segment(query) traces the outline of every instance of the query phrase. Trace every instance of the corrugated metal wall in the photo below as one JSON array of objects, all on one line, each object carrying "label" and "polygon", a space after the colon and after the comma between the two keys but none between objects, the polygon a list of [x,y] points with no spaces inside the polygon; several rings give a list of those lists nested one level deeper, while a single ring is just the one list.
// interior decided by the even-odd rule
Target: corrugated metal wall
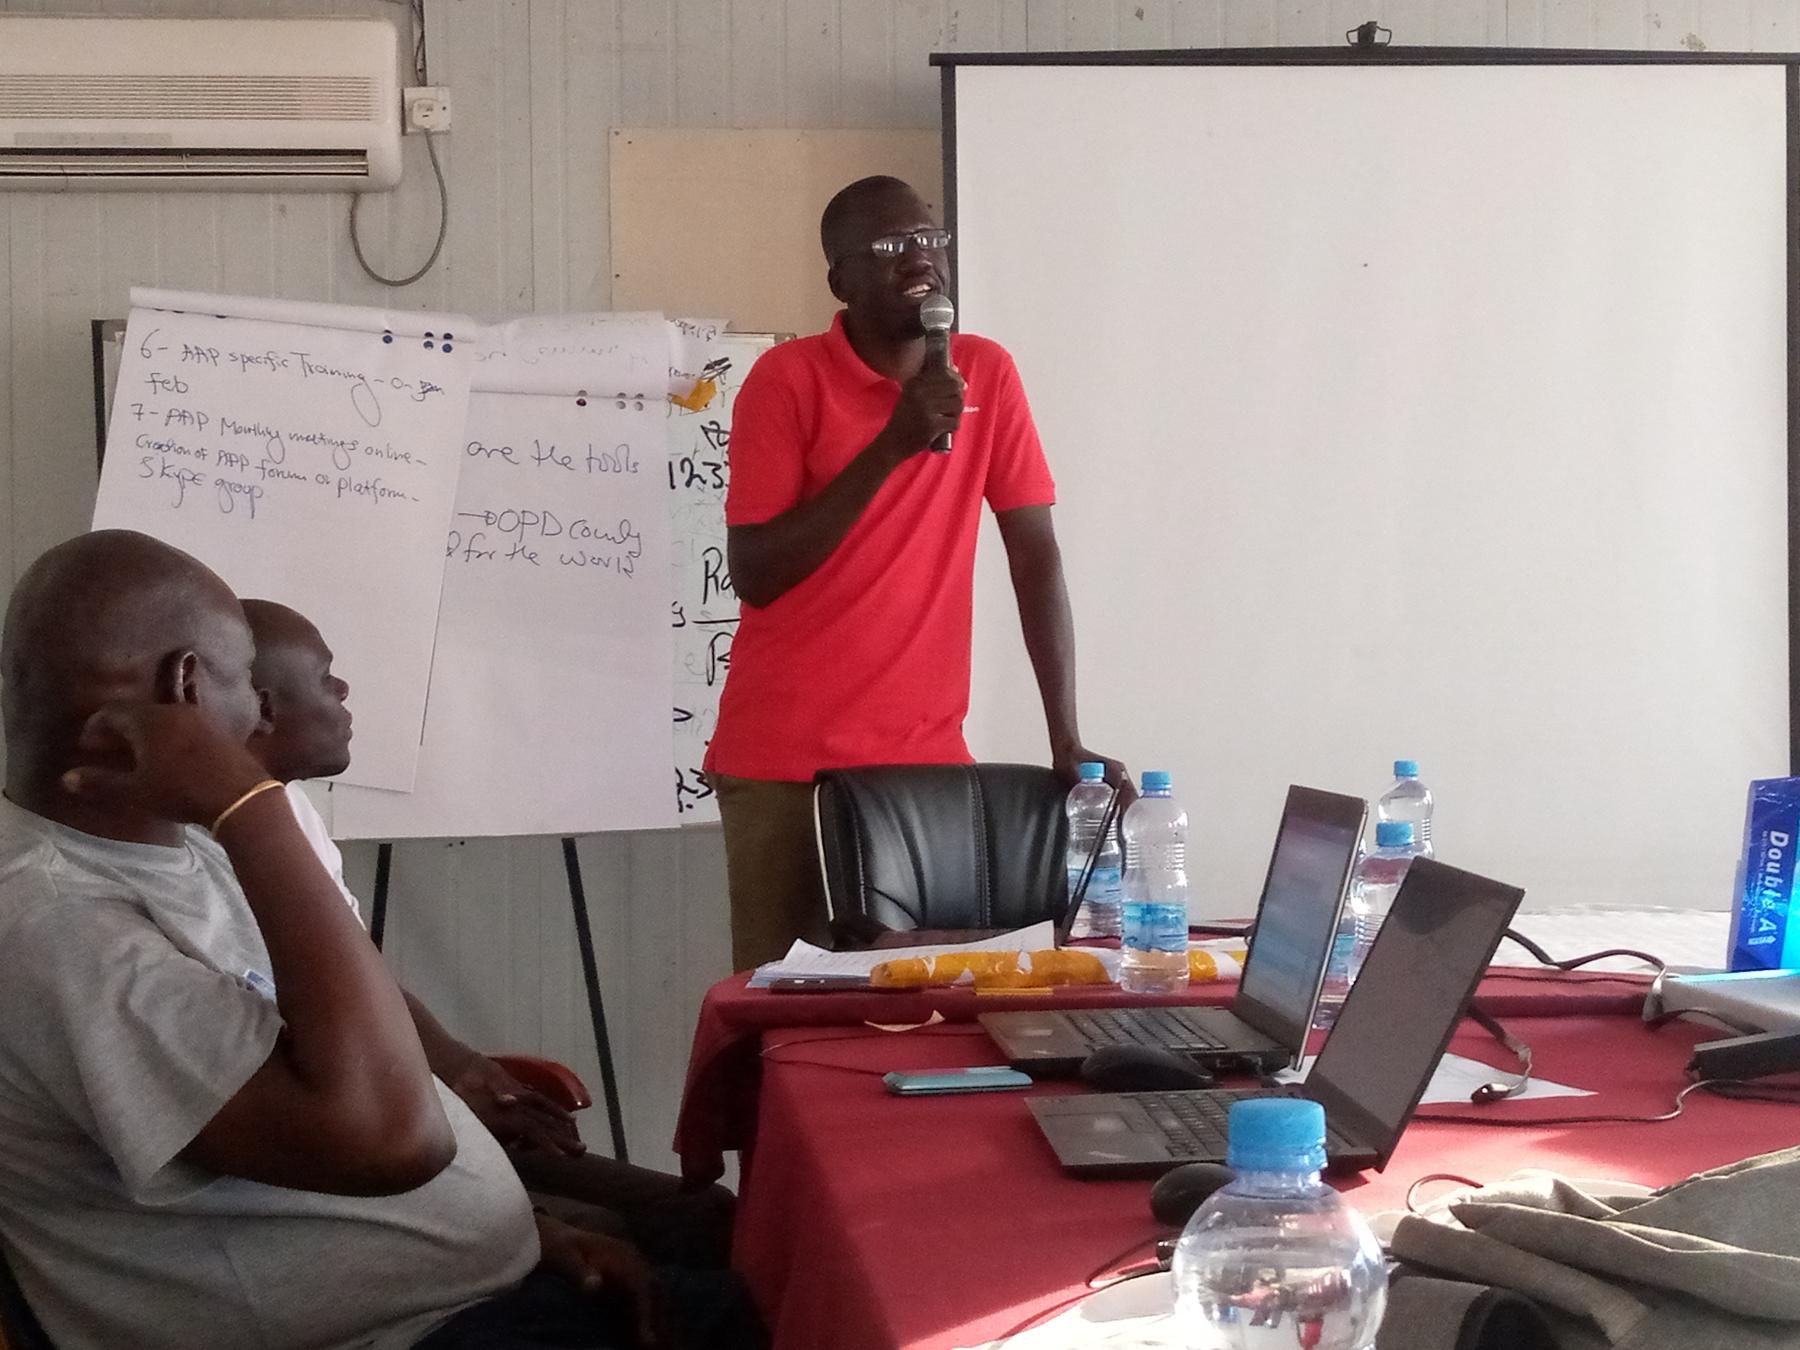
[{"label": "corrugated metal wall", "polygon": [[[361,277],[349,252],[342,196],[241,194],[14,194],[0,197],[0,562],[12,577],[41,550],[86,527],[95,486],[88,319],[123,314],[132,283],[301,298],[453,309],[483,316],[608,308],[611,268],[606,226],[608,130],[615,126],[934,127],[938,84],[925,59],[931,50],[1070,49],[1341,43],[1345,29],[1376,16],[1406,44],[1800,50],[1800,0],[820,0],[426,0],[431,81],[452,87],[456,119],[442,151],[452,188],[450,237],[440,267],[397,297]],[[536,1051],[567,1060],[598,1087],[557,844],[552,840],[406,843],[397,850],[389,949],[403,979],[464,1036],[484,1047]],[[704,987],[727,971],[723,859],[716,828],[583,840],[582,853],[635,1153],[664,1163],[694,1013]],[[436,222],[435,192],[416,138],[400,191],[371,201],[363,219],[373,261],[391,271],[410,270],[427,250]],[[253,0],[0,1],[0,11],[182,15],[379,14],[408,25],[405,3],[257,3]],[[351,848],[351,882],[367,894],[374,850]],[[591,1142],[604,1143],[604,1120],[586,1123]]]}]

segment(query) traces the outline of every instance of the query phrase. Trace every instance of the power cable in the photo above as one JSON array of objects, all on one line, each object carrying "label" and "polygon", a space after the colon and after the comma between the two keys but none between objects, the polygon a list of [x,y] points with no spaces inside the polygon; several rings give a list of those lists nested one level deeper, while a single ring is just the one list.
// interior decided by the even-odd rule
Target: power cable
[{"label": "power cable", "polygon": [[[394,289],[414,284],[428,273],[438,261],[447,237],[449,195],[446,180],[435,145],[435,133],[427,131],[424,135],[427,153],[437,186],[440,200],[440,220],[434,244],[424,264],[407,276],[396,278],[377,272],[366,259],[359,234],[358,224],[362,193],[352,193],[349,214],[349,232],[353,255],[363,273],[377,283]],[[408,0],[414,30],[413,69],[415,83],[420,86],[428,84],[424,0]]]},{"label": "power cable", "polygon": [[440,220],[435,241],[428,257],[418,269],[403,278],[394,278],[376,272],[366,259],[358,233],[359,209],[364,193],[352,193],[349,220],[349,231],[353,254],[362,271],[373,281],[392,288],[406,287],[420,280],[437,262],[447,237],[449,195],[446,181],[435,147],[435,134],[427,132],[425,136],[426,149],[439,191],[440,201]]}]

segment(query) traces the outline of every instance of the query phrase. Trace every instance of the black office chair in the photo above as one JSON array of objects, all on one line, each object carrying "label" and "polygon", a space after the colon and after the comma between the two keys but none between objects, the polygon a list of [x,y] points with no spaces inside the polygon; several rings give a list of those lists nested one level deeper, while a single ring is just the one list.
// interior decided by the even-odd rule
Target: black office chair
[{"label": "black office chair", "polygon": [[866,938],[881,930],[1009,930],[1044,920],[1060,921],[1066,908],[1064,784],[1055,772],[1044,767],[1008,764],[871,767],[823,771],[815,777],[815,818],[823,878],[835,935]]},{"label": "black office chair", "polygon": [[4,1251],[0,1249],[0,1350],[55,1350],[29,1307],[5,1259]]}]

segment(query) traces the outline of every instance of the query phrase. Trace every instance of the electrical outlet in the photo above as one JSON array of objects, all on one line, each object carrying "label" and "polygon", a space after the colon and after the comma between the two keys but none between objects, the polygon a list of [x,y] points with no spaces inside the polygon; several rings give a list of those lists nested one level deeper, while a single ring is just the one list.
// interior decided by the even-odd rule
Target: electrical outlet
[{"label": "electrical outlet", "polygon": [[403,89],[403,107],[404,129],[406,133],[440,133],[450,130],[452,109],[450,91],[446,86],[416,86]]}]

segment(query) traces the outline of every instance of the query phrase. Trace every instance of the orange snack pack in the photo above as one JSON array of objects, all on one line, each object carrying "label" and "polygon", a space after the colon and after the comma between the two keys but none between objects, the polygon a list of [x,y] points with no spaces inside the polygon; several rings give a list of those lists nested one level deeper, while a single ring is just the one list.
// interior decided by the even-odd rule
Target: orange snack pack
[{"label": "orange snack pack", "polygon": [[1188,953],[1190,983],[1203,983],[1236,976],[1240,972],[1246,953],[1242,950],[1212,951],[1191,947]]},{"label": "orange snack pack", "polygon": [[942,954],[932,958],[908,957],[881,962],[872,969],[870,979],[874,988],[913,988],[951,985],[967,972],[977,980],[1004,972],[1018,970],[1019,956],[1018,952],[959,952]]}]

